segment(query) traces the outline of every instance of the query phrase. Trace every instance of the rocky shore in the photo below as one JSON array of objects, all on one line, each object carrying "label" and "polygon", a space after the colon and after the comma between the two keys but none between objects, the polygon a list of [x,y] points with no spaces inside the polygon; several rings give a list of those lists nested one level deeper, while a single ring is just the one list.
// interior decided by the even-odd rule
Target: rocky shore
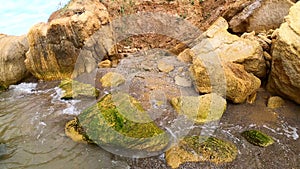
[{"label": "rocky shore", "polygon": [[[271,109],[279,108],[288,100],[300,105],[300,2],[285,0],[261,0],[222,1],[216,2],[212,0],[202,1],[164,1],[160,0],[148,1],[126,1],[71,0],[65,7],[53,13],[47,22],[34,25],[26,35],[18,37],[0,34],[0,92],[8,89],[9,85],[20,83],[30,76],[41,81],[63,80],[59,86],[65,92],[61,99],[88,98],[95,103],[66,125],[66,134],[74,140],[103,146],[109,151],[114,151],[116,147],[126,152],[115,153],[124,156],[128,156],[141,151],[141,157],[166,153],[165,159],[168,166],[174,169],[187,162],[231,163],[238,155],[237,147],[227,140],[206,135],[193,135],[193,128],[219,121],[228,105],[245,104],[255,104],[257,92],[263,88],[272,95],[267,103],[263,103]],[[264,147],[274,144],[274,140],[265,133],[255,130],[241,132],[241,135],[252,144]],[[165,121],[175,121],[179,118],[185,124],[169,124]]]}]

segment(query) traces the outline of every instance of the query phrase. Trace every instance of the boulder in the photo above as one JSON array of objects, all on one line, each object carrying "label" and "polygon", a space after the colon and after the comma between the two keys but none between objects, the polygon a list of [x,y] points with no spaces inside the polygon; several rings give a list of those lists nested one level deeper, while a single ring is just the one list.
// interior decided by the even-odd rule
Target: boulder
[{"label": "boulder", "polygon": [[[81,50],[85,44],[94,33],[101,28],[107,26],[109,22],[109,15],[105,6],[97,0],[82,1],[80,0],[71,0],[67,6],[53,13],[50,17],[47,23],[40,23],[33,26],[27,35],[29,43],[29,50],[26,56],[25,64],[28,70],[36,77],[43,80],[50,80],[67,78],[71,77],[76,62]],[[93,51],[97,51],[99,56],[103,58],[109,51],[99,44],[100,49],[93,48]]]},{"label": "boulder", "polygon": [[[221,71],[214,72],[213,77],[211,77],[207,71],[207,69],[200,60],[195,60],[191,68],[191,72],[194,79],[195,86],[197,90],[201,93],[209,93],[213,92],[220,91],[219,87],[225,87],[226,93],[226,98],[230,100],[235,103],[242,103],[246,101],[246,99],[256,93],[257,89],[261,86],[261,81],[256,77],[252,74],[246,72],[243,66],[238,64],[232,63],[229,62],[223,65],[223,70]],[[212,82],[211,78],[217,79],[219,78],[223,78],[225,77],[226,79],[224,86],[212,86],[212,83],[217,83],[215,80]],[[214,67],[210,66],[209,69],[214,69]],[[221,84],[216,84],[219,85]]]},{"label": "boulder", "polygon": [[227,31],[228,27],[228,23],[224,18],[220,17],[206,32],[204,32],[200,39],[198,44],[194,47],[192,49],[195,54],[194,58],[201,57],[201,58],[215,56],[219,57],[221,62],[231,62],[243,65],[246,71],[253,74],[258,77],[262,78],[266,76],[266,64],[263,55],[263,50],[258,41],[253,39],[243,38],[239,37],[235,35],[231,34]]},{"label": "boulder", "polygon": [[189,162],[207,162],[219,164],[221,163],[232,162],[236,157],[238,152],[236,147],[233,143],[214,137],[208,137],[208,138],[197,136],[187,136],[179,141],[178,145],[171,147],[166,153],[166,161],[168,165],[172,168],[178,168],[182,164]]},{"label": "boulder", "polygon": [[25,54],[28,50],[28,44],[26,36],[9,36],[1,34],[0,37],[0,88],[7,88],[9,85],[14,84],[20,81],[25,78],[28,74],[28,72],[25,66],[24,62],[25,58]]},{"label": "boulder", "polygon": [[[237,13],[234,14],[236,15],[230,15],[233,16],[229,21],[230,28],[231,28],[233,32],[249,32],[253,31],[258,32],[266,31],[270,29],[275,29],[279,27],[282,22],[283,24],[284,18],[288,13],[289,9],[293,4],[294,3],[289,0],[263,0],[265,1],[257,0],[252,0],[250,4],[248,0],[247,5],[242,8],[241,12]],[[242,1],[237,1],[240,2]]]},{"label": "boulder", "polygon": [[269,76],[269,80],[267,86],[267,88],[272,94],[281,96],[292,100],[299,104],[300,104],[300,42],[300,24],[299,20],[300,12],[300,2],[297,2],[290,10],[289,14],[286,18],[286,22],[282,24],[278,30],[274,34],[275,39],[273,39],[272,50],[272,59],[271,72]]},{"label": "boulder", "polygon": [[200,96],[184,96],[176,98],[171,99],[171,103],[177,112],[177,113],[185,115],[196,123],[204,123],[212,121],[220,120],[222,116],[226,109],[226,100],[224,99],[220,96],[216,94],[212,93],[213,94],[208,94]]},{"label": "boulder", "polygon": [[263,55],[263,50],[257,41],[241,38],[235,35],[233,35],[227,32],[228,25],[225,19],[220,18],[197,40],[199,43],[191,49],[194,51],[193,62],[190,68],[190,71],[193,78],[196,89],[201,93],[209,93],[214,92],[224,94],[226,91],[226,98],[236,103],[242,103],[260,87],[261,81],[256,77],[264,78],[266,75],[266,64]]}]

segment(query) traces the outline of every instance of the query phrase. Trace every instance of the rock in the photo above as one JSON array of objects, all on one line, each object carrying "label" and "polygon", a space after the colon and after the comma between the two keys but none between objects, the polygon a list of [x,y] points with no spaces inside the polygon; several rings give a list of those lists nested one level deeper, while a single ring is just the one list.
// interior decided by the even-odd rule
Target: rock
[{"label": "rock", "polygon": [[230,19],[229,23],[230,27],[233,31],[234,32],[249,32],[253,31],[258,32],[266,31],[270,29],[275,29],[279,27],[282,22],[283,24],[284,18],[288,13],[289,9],[293,4],[294,3],[289,0],[263,0],[265,1],[258,0],[254,0],[244,8],[242,9],[240,13],[236,14]]},{"label": "rock", "polygon": [[241,133],[241,135],[249,142],[254,145],[262,147],[266,147],[273,144],[274,142],[274,141],[271,137],[260,131],[256,130],[248,130]]},{"label": "rock", "polygon": [[101,62],[98,64],[99,69],[100,68],[111,68],[112,66],[112,62],[109,60],[105,60]]},{"label": "rock", "polygon": [[236,103],[242,103],[250,96],[254,94],[261,84],[260,80],[252,74],[246,72],[242,65],[231,63],[229,62],[223,65],[223,72],[216,72],[212,75],[217,79],[226,77],[226,81],[223,85],[225,86],[217,86],[216,85],[217,89],[211,85],[211,78],[208,73],[207,69],[214,69],[214,66],[204,67],[203,63],[200,60],[196,59],[191,67],[191,71],[197,91],[201,93],[209,93],[219,91],[218,87],[224,87],[226,90],[226,98]]},{"label": "rock", "polygon": [[171,101],[172,106],[173,106],[177,113],[185,115],[190,119],[197,123],[204,123],[212,121],[220,120],[222,116],[226,109],[226,100],[220,96],[216,94],[212,93],[213,94],[208,94],[200,96],[184,96],[177,98],[173,98]]},{"label": "rock", "polygon": [[267,87],[268,91],[275,95],[278,95],[292,100],[299,104],[300,104],[300,99],[299,95],[300,91],[300,38],[300,26],[299,22],[300,8],[300,2],[297,2],[290,10],[289,14],[286,18],[286,22],[281,25],[279,29],[275,33],[275,39],[273,39],[272,50],[271,54],[272,58],[271,72],[269,76]]},{"label": "rock", "polygon": [[173,168],[178,168],[182,164],[188,162],[210,162],[218,164],[221,163],[232,162],[236,158],[237,154],[237,149],[235,145],[229,142],[213,137],[206,138],[202,138],[198,136],[188,136],[179,142],[179,144],[173,147],[166,152],[166,160],[168,165]]},{"label": "rock", "polygon": [[92,143],[85,134],[85,132],[84,132],[82,127],[79,125],[78,120],[77,118],[74,119],[66,123],[65,128],[65,132],[66,136],[67,136],[73,140],[73,141],[81,143]]},{"label": "rock", "polygon": [[[70,78],[73,72],[75,64],[79,61],[82,67],[80,70],[91,69],[94,65],[86,64],[88,63],[81,60],[77,60],[80,53],[88,58],[97,54],[102,58],[109,53],[109,49],[107,49],[102,37],[98,37],[99,41],[95,47],[95,42],[90,37],[101,28],[105,27],[109,22],[109,15],[105,6],[97,0],[84,1],[78,0],[71,0],[67,6],[53,13],[50,17],[48,23],[40,23],[32,27],[28,33],[27,36],[29,44],[29,50],[26,55],[25,63],[28,70],[36,77],[43,80],[52,80],[57,79]],[[88,51],[98,52],[93,55],[93,53]]]},{"label": "rock", "polygon": [[281,97],[277,96],[272,96],[274,97],[270,97],[268,100],[267,107],[270,108],[274,109],[277,108],[282,107],[285,103],[285,102]]},{"label": "rock", "polygon": [[25,58],[25,54],[28,50],[29,49],[28,42],[26,36],[13,36],[3,35],[3,33],[0,37],[0,88],[6,89],[9,85],[14,84],[15,84],[23,79],[27,76],[28,76],[28,72],[25,66],[24,62]]},{"label": "rock", "polygon": [[194,55],[193,51],[190,49],[185,49],[184,51],[180,53],[177,57],[178,60],[186,63],[192,63],[192,58],[193,60]]},{"label": "rock", "polygon": [[174,71],[174,66],[172,64],[168,63],[164,62],[166,61],[161,60],[159,61],[158,61],[157,65],[159,70],[162,72],[168,73],[172,71],[173,69]]},{"label": "rock", "polygon": [[175,76],[175,84],[183,87],[191,87],[192,86],[192,82],[189,80],[183,77],[177,76]]},{"label": "rock", "polygon": [[[77,117],[78,121],[69,122],[70,125],[66,125],[68,131],[70,131],[69,126],[76,126],[82,129],[82,133],[83,137],[79,137],[79,140],[85,140],[85,136],[92,142],[102,147],[111,148],[120,153],[124,152],[125,153],[145,151],[150,153],[163,150],[168,144],[169,140],[168,135],[153,122],[136,99],[124,93],[115,93],[106,95],[97,103],[86,109]],[[78,137],[73,137],[70,138],[77,140]],[[71,129],[73,130],[78,131],[78,129]],[[76,125],[72,124],[76,122]]]},{"label": "rock", "polygon": [[93,97],[97,98],[99,95],[99,91],[91,85],[90,84],[86,84],[70,79],[66,79],[60,82],[59,87],[60,88],[63,90],[63,95],[62,93],[61,99],[72,99],[80,97]]},{"label": "rock", "polygon": [[227,32],[228,24],[223,18],[220,18],[198,39],[199,43],[194,47],[192,49],[195,54],[190,70],[196,88],[200,93],[221,92],[222,90],[226,90],[226,98],[233,101],[235,103],[243,103],[247,97],[255,92],[260,86],[260,80],[256,77],[264,78],[266,75],[266,64],[263,55],[263,50],[257,41],[255,41],[238,37]]},{"label": "rock", "polygon": [[103,87],[116,87],[124,83],[125,83],[125,78],[121,74],[113,72],[110,72],[106,74],[100,79],[100,83],[101,82]]}]

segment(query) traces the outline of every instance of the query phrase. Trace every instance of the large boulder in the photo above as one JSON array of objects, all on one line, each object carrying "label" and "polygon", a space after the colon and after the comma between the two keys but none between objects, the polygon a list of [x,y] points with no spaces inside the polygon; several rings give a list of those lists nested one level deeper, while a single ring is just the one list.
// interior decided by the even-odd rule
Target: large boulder
[{"label": "large boulder", "polygon": [[[78,57],[86,41],[98,30],[104,26],[108,26],[109,20],[109,15],[105,6],[97,0],[82,1],[80,0],[71,0],[67,6],[53,13],[50,17],[47,23],[40,23],[32,27],[27,35],[30,47],[29,51],[26,55],[26,66],[31,73],[37,78],[45,80],[50,80],[66,78],[71,76]],[[106,49],[101,48],[98,55],[104,55],[108,53]]]},{"label": "large boulder", "polygon": [[[246,5],[240,5],[240,11],[234,15],[226,14],[233,17],[229,19],[229,24],[231,29],[235,32],[249,32],[253,31],[257,32],[266,31],[270,29],[275,29],[279,27],[281,23],[283,23],[285,17],[288,13],[289,9],[294,3],[289,0],[263,0],[265,1],[258,0],[254,0],[250,1],[250,2],[246,0]],[[244,1],[238,1],[232,4],[233,5],[241,3]],[[236,7],[232,9],[237,9]]]},{"label": "large boulder", "polygon": [[257,77],[262,78],[266,76],[266,64],[263,55],[263,50],[257,41],[241,38],[235,35],[233,35],[227,32],[228,25],[225,19],[219,18],[198,40],[199,42],[196,46],[192,48],[193,53],[193,62],[190,68],[190,71],[192,75],[196,89],[201,93],[222,92],[222,87],[226,92],[226,98],[236,103],[241,103],[245,101],[247,97],[255,93],[260,86],[260,81]]},{"label": "large boulder", "polygon": [[267,88],[271,93],[276,94],[290,99],[300,104],[300,24],[299,20],[300,12],[300,2],[297,2],[290,10],[289,14],[286,18],[286,22],[281,25],[274,35],[276,37],[273,41],[272,50],[272,65],[268,83]]},{"label": "large boulder", "polygon": [[14,84],[25,78],[28,74],[28,72],[26,69],[24,62],[25,58],[25,54],[28,50],[28,44],[26,36],[9,36],[2,34],[0,34],[0,84],[1,88],[7,88],[9,85]]}]

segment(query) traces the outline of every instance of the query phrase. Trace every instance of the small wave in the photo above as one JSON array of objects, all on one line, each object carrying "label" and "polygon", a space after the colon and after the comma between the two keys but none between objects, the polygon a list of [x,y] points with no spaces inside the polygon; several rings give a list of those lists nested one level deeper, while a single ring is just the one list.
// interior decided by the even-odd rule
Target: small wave
[{"label": "small wave", "polygon": [[37,86],[37,83],[21,83],[17,85],[11,85],[9,88],[9,90],[13,90],[22,92],[27,93],[34,93]]}]

